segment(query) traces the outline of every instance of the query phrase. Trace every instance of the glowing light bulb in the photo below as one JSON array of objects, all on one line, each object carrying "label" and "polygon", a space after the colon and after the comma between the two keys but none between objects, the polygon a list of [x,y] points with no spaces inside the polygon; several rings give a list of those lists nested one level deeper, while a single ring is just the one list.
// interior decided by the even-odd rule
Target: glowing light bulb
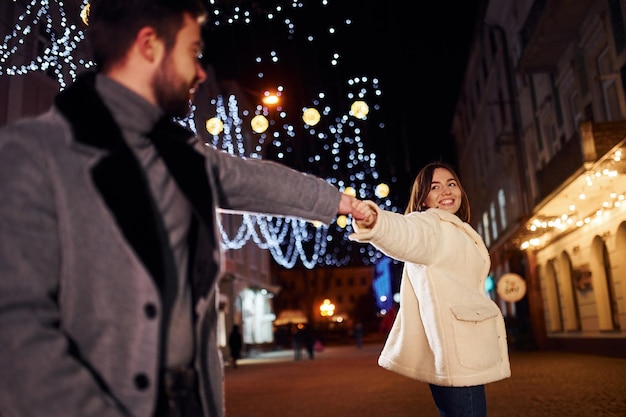
[{"label": "glowing light bulb", "polygon": [[388,185],[384,183],[382,183],[377,185],[375,192],[376,196],[380,198],[384,198],[388,196],[390,190]]},{"label": "glowing light bulb", "polygon": [[306,108],[303,112],[302,118],[305,123],[310,126],[314,126],[320,121],[321,117],[319,112],[314,108]]},{"label": "glowing light bulb", "polygon": [[251,126],[253,130],[257,133],[262,133],[266,131],[269,126],[269,122],[265,116],[261,115],[256,115],[251,121]]},{"label": "glowing light bulb", "polygon": [[339,227],[344,228],[347,226],[348,222],[347,218],[345,215],[341,215],[337,218],[336,222]]},{"label": "glowing light bulb", "polygon": [[346,187],[344,191],[342,192],[345,194],[354,197],[356,197],[356,190],[352,187]]},{"label": "glowing light bulb", "polygon": [[356,100],[351,106],[351,114],[355,117],[359,119],[365,119],[367,115],[369,112],[369,106],[364,101]]},{"label": "glowing light bulb", "polygon": [[207,132],[215,136],[216,135],[220,134],[223,130],[224,126],[223,122],[218,118],[216,117],[212,117],[206,121],[205,125]]}]

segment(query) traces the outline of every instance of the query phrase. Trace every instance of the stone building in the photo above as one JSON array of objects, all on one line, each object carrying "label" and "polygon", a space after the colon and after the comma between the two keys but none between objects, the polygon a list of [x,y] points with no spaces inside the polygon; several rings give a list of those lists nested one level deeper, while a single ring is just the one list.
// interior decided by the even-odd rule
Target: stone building
[{"label": "stone building", "polygon": [[[459,171],[470,198],[474,225],[488,245],[492,258],[493,297],[500,305],[507,319],[513,344],[624,356],[626,350],[626,166],[623,160],[626,135],[625,66],[626,58],[625,3],[616,1],[492,0],[485,2],[483,12],[475,27],[475,34],[451,129],[457,148]],[[516,286],[523,297],[508,302],[506,291]]]},{"label": "stone building", "polygon": [[326,339],[345,339],[350,336],[354,325],[360,321],[367,325],[371,328],[375,326],[375,302],[372,288],[372,284],[375,278],[375,266],[348,266],[339,268],[333,267],[318,267],[311,269],[298,268],[289,270],[278,267],[273,268],[272,275],[280,289],[274,300],[275,309],[279,318],[282,311],[299,311],[309,324],[313,325],[321,332],[326,332]]}]

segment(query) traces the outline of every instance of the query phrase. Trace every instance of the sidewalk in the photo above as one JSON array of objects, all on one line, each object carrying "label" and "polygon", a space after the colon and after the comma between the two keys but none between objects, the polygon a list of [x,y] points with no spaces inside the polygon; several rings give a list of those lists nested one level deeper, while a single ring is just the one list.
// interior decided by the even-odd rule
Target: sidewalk
[{"label": "sidewalk", "polygon": [[[271,351],[241,360],[237,370],[226,366],[225,380],[227,417],[438,417],[427,385],[395,374],[379,367],[376,360],[383,344],[371,343],[358,350],[353,346],[332,346],[317,354],[314,360],[304,359],[294,362],[292,350]],[[487,398],[490,417],[626,417],[626,359],[622,359],[557,352],[511,352],[512,378],[487,385]]]}]

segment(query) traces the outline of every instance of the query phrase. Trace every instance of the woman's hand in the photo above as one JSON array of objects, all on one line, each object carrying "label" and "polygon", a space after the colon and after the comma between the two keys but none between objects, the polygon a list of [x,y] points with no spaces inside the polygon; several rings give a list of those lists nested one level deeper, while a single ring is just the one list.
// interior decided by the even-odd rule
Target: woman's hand
[{"label": "woman's hand", "polygon": [[[376,210],[365,202],[357,199],[352,200],[352,211],[354,220],[357,226],[361,228],[366,228],[370,229],[374,227],[376,223],[377,218],[377,214]],[[354,213],[358,213],[361,215],[358,217],[354,216]]]}]

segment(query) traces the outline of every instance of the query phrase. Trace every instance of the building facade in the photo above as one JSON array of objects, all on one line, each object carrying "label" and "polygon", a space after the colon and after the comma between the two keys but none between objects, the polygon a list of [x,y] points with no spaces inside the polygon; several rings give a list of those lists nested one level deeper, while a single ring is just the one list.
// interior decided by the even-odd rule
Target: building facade
[{"label": "building facade", "polygon": [[485,1],[483,12],[478,20],[452,127],[457,149],[459,170],[472,204],[473,224],[485,240],[492,256],[492,277],[496,286],[503,276],[519,275],[525,289],[523,299],[508,303],[500,293],[493,293],[508,321],[513,342],[542,347],[620,356],[626,356],[626,260],[624,248],[626,224],[626,172],[623,157],[626,128],[625,82],[626,40],[624,2],[585,0],[570,2],[556,0],[496,1]]},{"label": "building facade", "polygon": [[282,311],[299,311],[309,324],[313,325],[320,333],[326,332],[326,338],[347,338],[351,333],[355,324],[360,322],[369,329],[375,326],[376,316],[374,295],[372,286],[375,276],[375,266],[319,267],[309,269],[297,268],[288,270],[275,265],[272,272],[276,283],[281,289],[274,301],[276,312],[279,318]]}]

